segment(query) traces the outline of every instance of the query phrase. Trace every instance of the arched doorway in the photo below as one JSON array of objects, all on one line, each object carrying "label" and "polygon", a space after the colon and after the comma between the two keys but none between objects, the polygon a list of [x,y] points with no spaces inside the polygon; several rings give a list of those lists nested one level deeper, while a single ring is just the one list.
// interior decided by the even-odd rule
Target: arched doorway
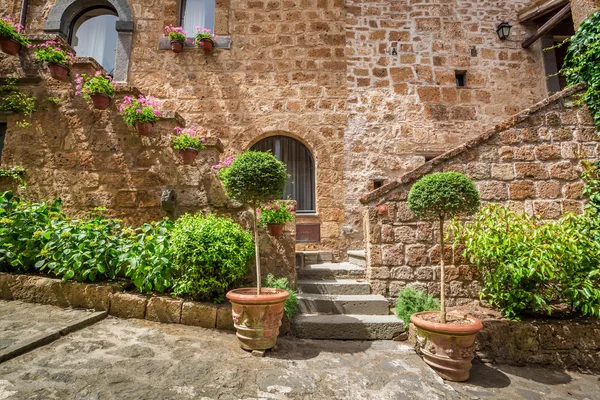
[{"label": "arched doorway", "polygon": [[278,135],[265,138],[261,140],[252,146],[251,150],[258,151],[270,151],[279,160],[286,164],[288,173],[290,177],[287,182],[283,197],[285,199],[290,198],[297,201],[297,213],[301,214],[316,213],[315,174],[315,165],[313,157],[309,149],[299,141],[290,137]]}]

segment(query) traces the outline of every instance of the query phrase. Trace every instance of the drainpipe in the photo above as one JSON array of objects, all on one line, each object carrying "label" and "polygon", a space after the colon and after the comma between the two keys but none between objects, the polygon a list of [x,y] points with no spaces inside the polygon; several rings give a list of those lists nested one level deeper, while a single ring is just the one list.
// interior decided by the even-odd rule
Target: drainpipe
[{"label": "drainpipe", "polygon": [[24,27],[26,23],[26,16],[28,5],[28,0],[22,0],[21,10],[20,15],[20,24]]}]

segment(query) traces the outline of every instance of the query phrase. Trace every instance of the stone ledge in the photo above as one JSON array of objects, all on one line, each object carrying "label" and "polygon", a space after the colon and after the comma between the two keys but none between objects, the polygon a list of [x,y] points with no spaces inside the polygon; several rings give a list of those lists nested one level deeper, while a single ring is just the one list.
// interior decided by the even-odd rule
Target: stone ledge
[{"label": "stone ledge", "polygon": [[[219,36],[215,42],[214,49],[231,49],[231,40],[229,36]],[[169,38],[161,37],[159,41],[158,48],[160,50],[171,50],[171,46]],[[199,50],[203,50],[188,42],[187,41],[184,45],[184,49],[195,50],[193,49]],[[196,39],[194,38],[187,38],[190,39]]]}]

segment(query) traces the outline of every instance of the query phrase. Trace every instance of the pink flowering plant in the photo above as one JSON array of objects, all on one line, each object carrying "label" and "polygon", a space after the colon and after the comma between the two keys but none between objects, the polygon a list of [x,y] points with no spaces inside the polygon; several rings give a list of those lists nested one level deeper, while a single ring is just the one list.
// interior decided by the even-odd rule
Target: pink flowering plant
[{"label": "pink flowering plant", "polygon": [[7,38],[15,40],[23,46],[27,46],[30,42],[25,38],[24,33],[24,26],[16,22],[11,18],[12,17],[7,16],[0,19],[0,38]]},{"label": "pink flowering plant", "polygon": [[257,210],[260,215],[259,223],[262,225],[275,224],[284,225],[285,223],[294,219],[295,211],[294,205],[286,203],[285,201],[280,200],[276,201],[270,202],[262,206]]},{"label": "pink flowering plant", "polygon": [[50,63],[55,63],[64,65],[67,67],[71,67],[74,62],[76,61],[76,57],[73,53],[62,48],[61,47],[59,42],[52,40],[47,41],[34,47],[34,52],[36,60],[41,63],[45,62]]},{"label": "pink flowering plant", "polygon": [[194,126],[187,128],[175,127],[175,133],[172,137],[172,145],[174,149],[179,150],[194,149],[199,151],[205,148],[205,138],[201,136],[200,129]]},{"label": "pink flowering plant", "polygon": [[196,27],[195,42],[196,46],[201,47],[202,47],[202,40],[209,40],[213,42],[213,43],[216,42],[217,36],[212,34],[212,30],[201,27]]},{"label": "pink flowering plant", "polygon": [[119,110],[126,123],[131,126],[135,126],[136,122],[143,123],[149,123],[154,124],[161,115],[161,113],[158,108],[159,104],[155,99],[147,98],[143,95],[140,95],[137,99],[132,96],[125,96],[123,101],[120,105]]},{"label": "pink flowering plant", "polygon": [[182,27],[175,27],[171,24],[172,25],[165,26],[165,33],[162,37],[166,37],[171,41],[177,41],[183,43],[185,43],[187,39],[187,34],[183,29]]},{"label": "pink flowering plant", "polygon": [[104,94],[111,97],[114,96],[116,84],[110,76],[104,76],[101,71],[97,71],[93,77],[86,74],[77,74],[76,79],[76,95],[82,94],[85,100],[89,100],[91,94]]},{"label": "pink flowering plant", "polygon": [[235,157],[228,157],[225,159],[220,161],[218,164],[211,166],[211,169],[218,172],[219,176],[222,171],[223,171],[232,164],[235,159]]}]

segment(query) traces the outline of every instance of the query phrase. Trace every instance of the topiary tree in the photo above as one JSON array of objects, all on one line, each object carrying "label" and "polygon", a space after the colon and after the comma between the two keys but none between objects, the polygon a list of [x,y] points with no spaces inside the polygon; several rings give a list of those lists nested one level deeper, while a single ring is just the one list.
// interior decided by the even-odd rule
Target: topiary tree
[{"label": "topiary tree", "polygon": [[288,177],[286,165],[275,158],[271,153],[249,151],[237,157],[228,168],[222,169],[219,175],[229,197],[249,204],[252,208],[254,216],[253,221],[257,276],[257,293],[261,294],[261,273],[258,238],[257,217],[256,209],[261,203],[281,198]]},{"label": "topiary tree", "polygon": [[465,175],[455,172],[443,172],[427,175],[414,184],[409,193],[407,204],[409,208],[417,218],[433,221],[439,221],[441,258],[440,263],[441,276],[440,299],[440,322],[446,324],[445,294],[444,235],[444,220],[459,216],[468,216],[476,213],[480,205],[480,198],[474,183]]}]

